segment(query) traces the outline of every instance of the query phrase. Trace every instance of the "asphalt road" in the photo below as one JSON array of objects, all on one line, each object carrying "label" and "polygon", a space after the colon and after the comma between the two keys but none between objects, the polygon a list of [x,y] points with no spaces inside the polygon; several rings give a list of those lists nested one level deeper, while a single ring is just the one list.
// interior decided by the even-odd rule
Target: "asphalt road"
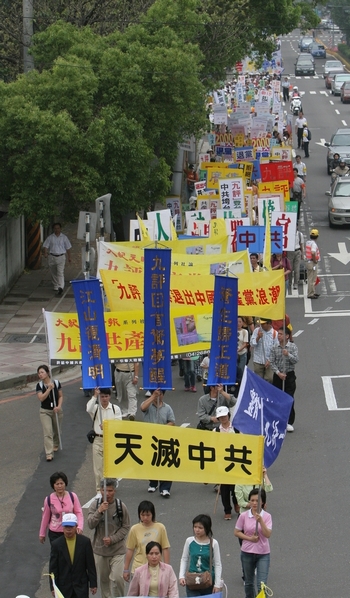
[{"label": "asphalt road", "polygon": [[[288,435],[279,457],[269,472],[275,490],[268,496],[268,508],[273,518],[273,533],[271,539],[271,564],[268,584],[277,598],[348,598],[348,529],[344,519],[348,495],[349,462],[350,378],[348,371],[350,296],[349,264],[345,265],[329,254],[345,253],[342,243],[350,250],[350,228],[329,230],[327,215],[327,198],[324,194],[330,185],[326,171],[326,151],[321,140],[328,140],[334,130],[350,122],[350,108],[325,92],[324,81],[321,77],[299,78],[296,83],[303,94],[303,106],[312,135],[308,162],[307,195],[301,229],[307,233],[313,226],[320,230],[319,245],[322,254],[320,298],[316,301],[305,299],[301,286],[298,293],[287,299],[287,310],[293,324],[295,340],[299,348],[300,362],[297,368],[296,418],[295,433]],[[50,597],[47,581],[43,576],[49,555],[49,544],[39,544],[38,535],[43,499],[49,492],[49,476],[53,471],[64,470],[70,481],[69,487],[77,492],[83,505],[94,493],[90,446],[85,439],[91,422],[85,411],[85,400],[79,388],[80,379],[64,383],[65,411],[63,430],[63,449],[50,464],[44,460],[42,433],[38,415],[39,406],[36,396],[27,389],[16,397],[9,392],[0,394],[0,439],[1,468],[0,503],[0,597],[14,598],[19,594],[40,598]],[[223,574],[230,596],[244,597],[244,590],[241,578],[238,541],[233,536],[234,521],[224,521],[221,503],[214,514],[215,494],[211,485],[178,483],[173,485],[170,500],[153,496],[158,519],[166,524],[171,544],[171,561],[177,573],[184,540],[191,532],[191,519],[200,512],[212,514],[214,535],[219,540],[223,565]],[[183,384],[174,366],[173,373],[174,392],[165,396],[173,407],[178,425],[198,423],[195,414],[199,392],[190,396],[182,391]],[[148,497],[146,481],[122,480],[118,495],[128,506],[133,524],[137,522],[137,504]],[[299,36],[297,32],[281,39],[286,73],[293,73]],[[319,73],[324,61],[317,59]]]}]

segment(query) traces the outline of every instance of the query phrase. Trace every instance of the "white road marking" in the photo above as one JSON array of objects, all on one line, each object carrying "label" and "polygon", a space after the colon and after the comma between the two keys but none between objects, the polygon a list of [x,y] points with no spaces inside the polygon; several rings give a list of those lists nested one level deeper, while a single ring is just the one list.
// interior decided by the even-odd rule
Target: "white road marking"
[{"label": "white road marking", "polygon": [[329,101],[331,105],[334,105],[334,102],[331,100]]},{"label": "white road marking", "polygon": [[346,297],[343,296],[341,297],[339,297],[339,298],[334,301],[336,302],[340,302]]},{"label": "white road marking", "polygon": [[337,401],[335,395],[333,386],[332,379],[349,378],[349,375],[342,375],[338,376],[323,376],[321,377],[323,385],[325,396],[327,406],[330,411],[338,410],[341,411],[350,410],[350,407],[338,408]]},{"label": "white road marking", "polygon": [[317,92],[315,91],[310,91],[310,94],[313,95],[314,94],[315,96]]},{"label": "white road marking", "polygon": [[345,120],[342,120],[342,124],[346,127],[347,127],[347,124]]},{"label": "white road marking", "polygon": [[301,335],[304,331],[305,330],[300,330],[294,333],[293,331],[292,335],[293,333],[293,338],[295,338]]},{"label": "white road marking", "polygon": [[309,322],[308,321],[308,325],[312,325],[316,323],[317,323],[317,322],[319,318],[315,318]]},{"label": "white road marking", "polygon": [[327,96],[327,94],[328,96],[327,91],[320,91],[319,93]]},{"label": "white road marking", "polygon": [[333,311],[332,310],[333,308],[332,307],[328,307],[324,310],[322,311],[327,312]]},{"label": "white road marking", "polygon": [[335,109],[336,114],[339,115],[340,113],[338,109]]}]

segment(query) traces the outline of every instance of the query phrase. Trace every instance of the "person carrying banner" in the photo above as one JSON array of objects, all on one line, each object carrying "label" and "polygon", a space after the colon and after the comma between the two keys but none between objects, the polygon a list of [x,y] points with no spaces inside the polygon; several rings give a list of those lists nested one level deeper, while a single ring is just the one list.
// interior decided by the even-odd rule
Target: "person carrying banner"
[{"label": "person carrying banner", "polygon": [[60,432],[63,416],[62,408],[63,396],[63,392],[59,380],[52,380],[50,376],[50,371],[47,365],[40,365],[37,370],[39,381],[36,387],[37,397],[41,403],[40,410],[40,420],[42,425],[44,437],[44,444],[46,456],[46,461],[52,461],[54,452],[58,451],[60,447]]},{"label": "person carrying banner", "polygon": [[[250,507],[249,495],[252,490],[258,486],[254,485],[239,485],[235,484],[235,494],[240,511],[240,513],[243,513],[249,509]],[[271,482],[268,476],[266,467],[264,465],[263,470],[263,481],[262,486],[266,493],[273,491],[273,487]]]},{"label": "person carrying banner", "polygon": [[199,418],[199,423],[196,428],[207,430],[213,430],[214,426],[219,423],[216,417],[216,408],[223,406],[230,408],[234,406],[237,400],[232,394],[230,394],[223,390],[223,385],[219,385],[213,385],[209,386],[209,394],[204,395],[198,400],[197,414]]},{"label": "person carrying banner", "polygon": [[[264,510],[266,502],[266,494],[264,489],[252,489],[249,495],[250,509],[239,516],[235,526],[234,535],[242,541],[241,554],[241,560],[244,572],[245,592],[245,598],[255,598],[261,587],[261,582],[267,583],[270,561],[270,548],[269,541],[272,531],[272,520],[271,515]],[[259,492],[261,492],[261,511],[258,510],[259,500]],[[255,568],[256,570],[256,575],[257,591],[255,587]]]},{"label": "person carrying banner", "polygon": [[278,344],[277,332],[273,328],[271,319],[264,319],[260,318],[260,326],[257,326],[254,331],[251,338],[250,343],[254,350],[253,357],[253,361],[254,373],[271,383],[273,378],[273,373],[271,369],[269,360],[272,347]]},{"label": "person carrying banner", "polygon": [[[107,478],[105,483],[106,487],[106,502],[103,498],[95,500],[89,508],[88,519],[88,525],[90,529],[94,531],[92,543],[99,579],[101,591],[101,598],[114,598],[125,596],[125,584],[123,576],[124,561],[126,550],[126,538],[130,529],[130,519],[128,511],[124,503],[115,497],[116,488],[118,487],[117,479]],[[106,524],[104,519],[107,517],[108,536],[105,535]],[[103,495],[104,480],[101,480],[101,492]]]},{"label": "person carrying banner", "polygon": [[[231,506],[231,496],[233,502],[235,511],[238,512],[239,506],[238,508],[237,502],[234,491],[235,486],[231,484],[220,484],[218,490],[220,492],[222,504],[224,508],[224,520],[231,520],[232,507]],[[230,421],[230,412],[227,406],[221,406],[216,409],[216,417],[220,424],[218,428],[214,428],[214,432],[231,433],[235,433],[234,429]]]},{"label": "person carrying banner", "polygon": [[319,233],[317,229],[312,229],[310,232],[310,239],[306,241],[305,248],[305,259],[306,259],[308,290],[307,297],[312,299],[316,299],[320,296],[315,291],[316,279],[317,281],[318,264],[320,260],[320,252],[316,240],[318,239]]},{"label": "person carrying banner", "polygon": [[135,362],[125,362],[121,363],[117,363],[115,370],[115,381],[117,401],[118,401],[122,415],[123,418],[134,422],[137,410],[137,387],[139,375],[139,363]]},{"label": "person carrying banner", "polygon": [[282,327],[278,331],[278,338],[279,344],[273,347],[270,354],[271,369],[273,370],[273,385],[293,397],[293,402],[288,421],[287,428],[287,432],[293,432],[294,430],[293,424],[295,420],[294,397],[296,387],[295,364],[299,361],[297,347],[290,339],[290,331]]},{"label": "person carrying banner", "polygon": [[111,396],[111,388],[96,388],[92,397],[87,403],[86,410],[89,414],[93,422],[93,427],[95,434],[92,450],[94,475],[95,479],[97,493],[100,493],[100,483],[103,476],[103,420],[122,420],[121,412],[118,406],[114,405],[110,402]]},{"label": "person carrying banner", "polygon": [[[173,410],[168,404],[163,402],[163,398],[165,393],[165,390],[158,388],[152,392],[151,396],[144,400],[140,408],[144,415],[144,421],[148,423],[175,426],[175,418]],[[170,490],[172,485],[172,481],[166,481],[150,480],[149,484],[148,491],[153,493],[157,490],[159,482],[159,489],[160,495],[164,498],[170,498]]]}]

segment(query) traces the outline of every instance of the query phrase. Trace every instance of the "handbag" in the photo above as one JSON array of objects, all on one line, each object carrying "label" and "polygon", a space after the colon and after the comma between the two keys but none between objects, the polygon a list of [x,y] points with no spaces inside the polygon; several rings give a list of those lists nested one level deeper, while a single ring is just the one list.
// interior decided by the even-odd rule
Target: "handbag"
[{"label": "handbag", "polygon": [[[88,441],[92,444],[93,444],[96,436],[96,433],[93,428],[88,432],[87,437]],[[97,415],[98,407],[95,412],[93,420],[93,425],[94,423]],[[95,403],[98,404],[98,401]]]},{"label": "handbag", "polygon": [[210,560],[209,571],[199,572],[201,573],[195,572],[191,572],[187,571],[185,574],[185,579],[186,585],[189,590],[204,590],[209,588],[213,586],[213,582],[211,573],[212,569],[212,540],[210,537]]},{"label": "handbag", "polygon": [[[206,424],[200,420],[198,424],[197,425],[197,429],[204,430],[211,430],[211,428],[208,428]],[[217,401],[215,401],[215,402],[211,408],[207,415],[210,416],[211,416],[215,409],[216,409]]]},{"label": "handbag", "polygon": [[88,432],[87,437],[88,441],[92,444],[94,442],[96,435],[95,431],[93,430],[95,429],[92,429]]}]

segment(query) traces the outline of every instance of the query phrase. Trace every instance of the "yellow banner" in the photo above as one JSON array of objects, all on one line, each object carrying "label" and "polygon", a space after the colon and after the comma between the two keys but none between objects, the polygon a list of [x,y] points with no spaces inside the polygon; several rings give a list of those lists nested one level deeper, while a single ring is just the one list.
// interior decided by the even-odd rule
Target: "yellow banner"
[{"label": "yellow banner", "polygon": [[104,455],[104,477],[155,480],[169,480],[181,482],[257,485],[262,484],[262,476],[264,441],[263,436],[258,436],[239,434],[216,434],[201,430],[155,424],[105,420],[103,437]]},{"label": "yellow banner", "polygon": [[[172,264],[171,269],[172,274],[205,274],[216,273],[219,269],[221,274],[223,268],[226,263],[230,264],[239,262],[242,263],[244,271],[249,272],[250,270],[249,258],[247,252],[243,251],[232,253],[227,253],[225,248],[225,253],[221,251],[209,254],[194,254],[178,253],[172,252],[171,260]],[[144,255],[144,249],[132,249],[130,253],[125,252],[122,254],[118,251],[113,257],[111,253],[108,254],[108,263],[110,267],[102,268],[104,259],[99,260],[100,276],[103,279],[102,273],[108,271],[112,274],[118,272],[126,272],[134,274],[138,274],[143,273]],[[217,245],[217,238],[214,234],[211,240],[211,246],[221,246],[221,240]],[[197,241],[201,246],[201,239]],[[228,237],[226,234],[226,245]],[[220,233],[224,230],[221,228]],[[222,235],[219,239],[223,239]],[[213,220],[214,224],[217,221]]]},{"label": "yellow banner", "polygon": [[274,181],[264,182],[258,183],[258,187],[259,195],[260,197],[260,193],[269,193],[274,194],[283,193],[284,201],[290,201],[289,183],[288,179],[283,181]]},{"label": "yellow banner", "polygon": [[[283,271],[266,272],[237,274],[238,280],[238,315],[264,316],[273,319],[279,319],[284,317],[285,291],[284,275]],[[170,302],[171,306],[171,311],[176,308],[180,308],[184,314],[211,313],[213,301],[214,275],[205,275],[198,277],[184,275],[171,278]],[[123,272],[113,273],[106,271],[101,271],[102,279],[110,308],[113,313],[119,310],[131,311],[143,309],[144,299],[144,279],[143,275]]]}]

